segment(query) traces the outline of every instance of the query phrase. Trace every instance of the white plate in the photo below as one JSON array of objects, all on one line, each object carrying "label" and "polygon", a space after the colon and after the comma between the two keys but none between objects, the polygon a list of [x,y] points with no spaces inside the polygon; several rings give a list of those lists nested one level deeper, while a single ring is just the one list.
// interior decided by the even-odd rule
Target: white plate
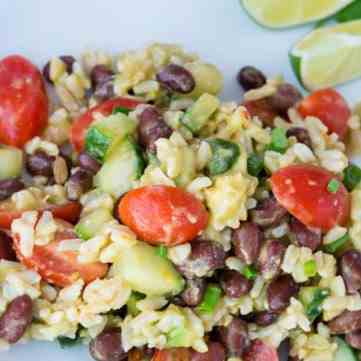
[{"label": "white plate", "polygon": [[[66,0],[58,1],[36,0],[0,0],[0,57],[14,53],[25,55],[39,65],[43,65],[51,56],[66,54],[78,55],[87,48],[105,50],[115,52],[127,49],[138,48],[152,41],[173,42],[182,44],[188,49],[196,52],[209,61],[218,65],[225,75],[225,85],[224,98],[238,100],[242,97],[235,79],[236,73],[241,66],[248,64],[257,66],[270,76],[282,73],[289,82],[296,82],[288,61],[288,51],[293,44],[311,29],[312,26],[283,31],[269,31],[254,24],[244,13],[237,0],[183,0],[179,1],[161,0]],[[9,353],[0,353],[0,361],[36,361],[40,359],[56,361],[84,361],[90,359],[85,350],[61,350],[57,344],[39,343],[14,347]],[[339,88],[351,103],[361,100],[361,80]]]}]

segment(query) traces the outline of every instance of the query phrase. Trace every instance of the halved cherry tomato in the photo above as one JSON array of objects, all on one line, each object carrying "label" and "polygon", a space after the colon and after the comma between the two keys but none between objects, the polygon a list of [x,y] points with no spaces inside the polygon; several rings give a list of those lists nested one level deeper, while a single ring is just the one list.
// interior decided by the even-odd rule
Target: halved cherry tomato
[{"label": "halved cherry tomato", "polygon": [[[55,205],[47,207],[38,211],[42,212],[46,210],[52,211],[53,216],[57,218],[62,219],[71,223],[76,223],[79,217],[81,210],[81,205],[77,202],[71,201],[63,205]],[[23,212],[19,211],[9,211],[5,209],[0,207],[0,228],[7,229],[11,229],[11,224],[15,219],[20,218]]]},{"label": "halved cherry tomato", "polygon": [[246,351],[242,358],[245,361],[279,361],[279,358],[276,349],[268,345],[262,341],[258,339],[257,339],[253,341],[252,342],[250,346]]},{"label": "halved cherry tomato", "polygon": [[105,116],[110,115],[115,108],[120,107],[132,110],[136,108],[137,105],[141,104],[141,102],[131,98],[120,97],[108,100],[90,109],[74,121],[72,127],[70,131],[70,140],[73,146],[77,152],[81,152],[84,146],[86,132],[89,127],[94,120],[94,113],[99,113]]},{"label": "halved cherry tomato", "polygon": [[121,199],[118,209],[119,215],[122,222],[129,227],[142,239],[152,244],[163,244],[171,246],[189,241],[193,239],[207,226],[208,220],[208,214],[204,206],[196,197],[180,188],[160,185],[158,186],[148,186],[130,191]]},{"label": "halved cherry tomato", "polygon": [[83,279],[86,283],[90,282],[105,275],[108,269],[108,265],[99,262],[91,263],[79,263],[77,259],[78,253],[75,251],[60,251],[58,248],[60,242],[64,240],[77,238],[72,225],[65,222],[60,222],[64,225],[64,229],[56,233],[54,241],[45,246],[34,246],[32,257],[24,257],[20,250],[20,244],[18,235],[13,235],[15,252],[19,261],[29,268],[34,269],[40,274],[43,279],[60,287],[65,287],[71,284],[79,278]]},{"label": "halved cherry tomato", "polygon": [[47,124],[48,116],[48,100],[41,75],[38,69],[24,57],[17,55],[12,55],[1,60],[0,65],[0,143],[18,147],[22,147],[28,140],[41,133]]},{"label": "halved cherry tomato", "polygon": [[191,359],[191,350],[188,348],[173,348],[175,349],[161,350],[157,350],[152,359],[152,361],[190,361]]},{"label": "halved cherry tomato", "polygon": [[[293,165],[281,169],[272,175],[271,180],[272,190],[279,203],[301,222],[307,226],[312,227],[319,228],[326,231],[337,225],[344,225],[348,219],[350,207],[350,198],[346,189],[340,180],[334,175],[328,171],[320,167],[311,165]],[[338,188],[336,192],[331,192],[328,188],[329,182],[335,178],[338,182]]]},{"label": "halved cherry tomato", "polygon": [[346,135],[348,127],[347,123],[351,115],[351,111],[346,101],[342,96],[342,95],[332,88],[328,88],[313,92],[312,94],[302,100],[298,107],[298,111],[303,117],[312,116],[319,118],[328,128],[330,132],[338,134],[342,140]]}]

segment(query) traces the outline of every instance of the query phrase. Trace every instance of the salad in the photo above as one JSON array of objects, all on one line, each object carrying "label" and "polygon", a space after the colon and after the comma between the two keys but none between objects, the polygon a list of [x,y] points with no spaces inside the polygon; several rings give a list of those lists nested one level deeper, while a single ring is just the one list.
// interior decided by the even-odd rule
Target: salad
[{"label": "salad", "polygon": [[56,341],[64,348],[80,343],[88,345],[91,356],[97,361],[277,361],[282,356],[294,361],[357,361],[361,342],[361,169],[347,157],[349,139],[360,139],[360,118],[336,90],[329,88],[318,90],[305,97],[296,87],[280,78],[268,78],[252,65],[242,68],[237,78],[245,92],[241,101],[224,103],[218,96],[223,86],[222,76],[216,67],[174,45],[153,44],[143,50],[126,52],[114,57],[101,52],[87,52],[79,60],[67,55],[52,58],[40,72],[30,61],[17,54],[0,60],[0,345],[3,350],[16,343],[33,340]]}]

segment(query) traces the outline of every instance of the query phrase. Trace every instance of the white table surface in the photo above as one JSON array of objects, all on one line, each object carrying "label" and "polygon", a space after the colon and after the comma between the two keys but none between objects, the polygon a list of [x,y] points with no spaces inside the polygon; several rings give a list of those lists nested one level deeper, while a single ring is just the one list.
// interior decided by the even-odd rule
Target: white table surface
[{"label": "white table surface", "polygon": [[[204,58],[218,66],[225,75],[225,89],[223,95],[225,99],[240,100],[241,93],[235,79],[238,70],[241,66],[251,64],[257,66],[270,76],[282,73],[290,82],[296,82],[288,61],[288,51],[294,43],[310,30],[311,26],[283,31],[269,31],[254,24],[246,15],[237,0],[184,0],[180,1],[162,0],[91,0],[0,0],[0,58],[9,54],[18,53],[28,57],[38,65],[43,65],[51,56],[66,54],[78,55],[85,49],[99,49],[114,52],[141,47],[153,41],[168,42],[183,44],[186,49],[197,52]],[[85,361],[90,359],[85,349],[61,350],[57,344],[35,343],[13,347],[10,352],[0,353],[0,361]],[[361,100],[361,79],[339,88],[351,103]]]}]

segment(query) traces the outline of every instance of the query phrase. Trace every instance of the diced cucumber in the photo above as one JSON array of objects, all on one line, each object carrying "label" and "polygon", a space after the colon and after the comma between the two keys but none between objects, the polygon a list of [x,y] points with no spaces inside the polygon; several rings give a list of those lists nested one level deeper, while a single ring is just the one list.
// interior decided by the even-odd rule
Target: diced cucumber
[{"label": "diced cucumber", "polygon": [[306,314],[312,322],[319,316],[322,310],[322,304],[325,299],[330,295],[330,290],[326,288],[312,287],[302,287],[299,294],[300,300],[305,308]]},{"label": "diced cucumber", "polygon": [[335,337],[336,342],[338,347],[333,361],[357,361],[359,360],[355,352],[343,339],[339,337]]},{"label": "diced cucumber", "polygon": [[131,189],[134,181],[140,178],[143,172],[145,164],[141,151],[135,142],[129,138],[128,138],[116,146],[99,171],[94,178],[95,185],[105,192],[110,194],[118,199],[123,194]]},{"label": "diced cucumber", "polygon": [[173,329],[167,334],[167,347],[170,348],[183,347],[181,346],[187,345],[192,343],[192,339],[193,335],[190,333],[188,329],[181,325],[180,326]]},{"label": "diced cucumber", "polygon": [[208,140],[209,145],[210,144],[212,152],[212,156],[210,160],[207,165],[208,171],[211,176],[218,175],[224,173],[230,169],[234,165],[238,159],[240,154],[240,149],[238,144],[228,141],[221,139],[217,138]]},{"label": "diced cucumber", "polygon": [[87,131],[85,145],[86,151],[93,157],[102,163],[118,143],[128,135],[133,134],[136,128],[136,123],[131,119],[122,113],[117,113],[95,122]]},{"label": "diced cucumber", "polygon": [[114,264],[112,270],[113,274],[119,274],[130,286],[133,290],[148,295],[175,295],[181,292],[184,286],[184,281],[180,275],[169,260],[160,256],[155,248],[143,242],[140,242],[130,248],[124,248],[119,255],[117,260]]},{"label": "diced cucumber", "polygon": [[109,209],[100,208],[95,210],[81,218],[77,225],[75,227],[76,234],[82,239],[87,240],[93,237],[100,231],[104,224],[113,219],[112,215]]},{"label": "diced cucumber", "polygon": [[196,173],[196,158],[194,153],[192,149],[188,148],[184,148],[183,153],[182,151],[183,161],[183,167],[182,171],[180,175],[176,177],[175,181],[178,186],[184,186],[191,182],[195,177]]},{"label": "diced cucumber", "polygon": [[0,147],[0,180],[16,177],[20,175],[22,171],[23,163],[23,155],[22,151],[16,148],[10,147]]},{"label": "diced cucumber", "polygon": [[137,316],[140,312],[136,305],[138,301],[139,301],[145,298],[146,297],[142,294],[137,292],[132,292],[126,304],[128,314],[132,315],[133,316]]},{"label": "diced cucumber", "polygon": [[220,102],[218,98],[212,95],[208,94],[203,94],[192,106],[185,114],[181,121],[192,133],[197,133],[207,122],[213,113],[219,108]]}]

